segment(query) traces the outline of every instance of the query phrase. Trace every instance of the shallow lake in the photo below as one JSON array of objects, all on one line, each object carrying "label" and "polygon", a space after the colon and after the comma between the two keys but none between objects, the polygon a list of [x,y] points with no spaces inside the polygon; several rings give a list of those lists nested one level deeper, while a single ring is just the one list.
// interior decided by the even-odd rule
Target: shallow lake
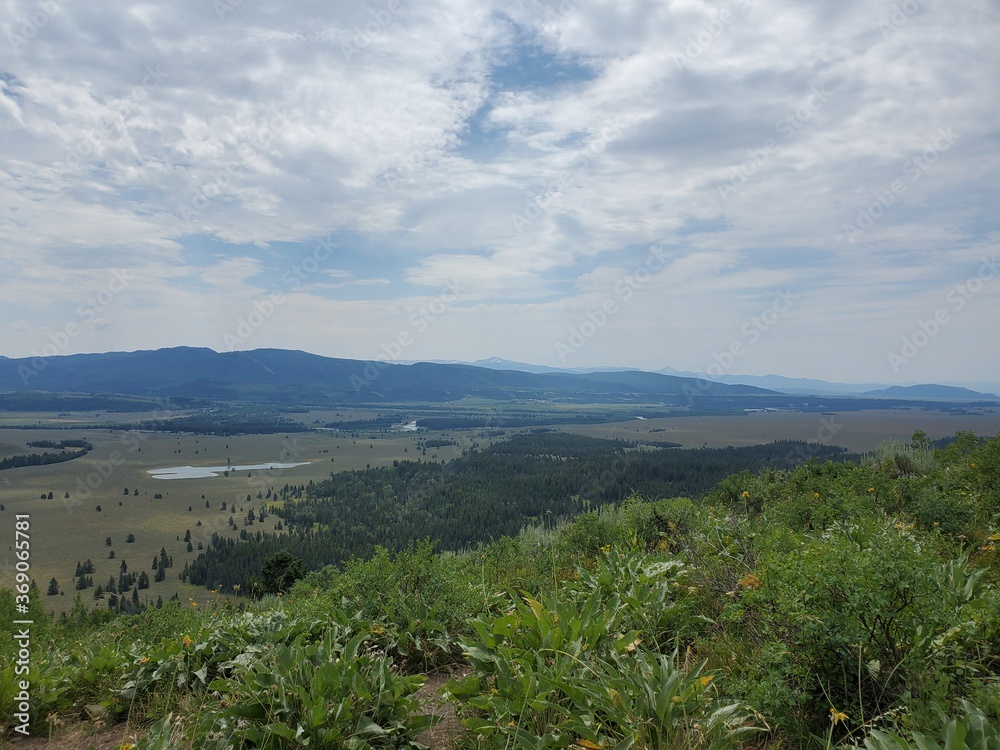
[{"label": "shallow lake", "polygon": [[298,463],[268,463],[249,465],[232,465],[211,467],[193,466],[182,466],[147,470],[155,479],[181,479],[204,478],[219,476],[228,471],[233,472],[276,469],[287,469],[307,464],[311,462],[300,462]]}]

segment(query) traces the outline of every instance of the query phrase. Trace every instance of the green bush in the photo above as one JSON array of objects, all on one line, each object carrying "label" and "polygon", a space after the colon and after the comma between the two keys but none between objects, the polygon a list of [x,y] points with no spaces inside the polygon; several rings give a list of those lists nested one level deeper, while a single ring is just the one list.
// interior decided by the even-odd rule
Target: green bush
[{"label": "green bush", "polygon": [[830,709],[846,713],[856,724],[906,707],[919,712],[946,696],[956,680],[961,682],[984,644],[975,640],[975,611],[990,594],[981,581],[982,571],[971,570],[966,557],[940,565],[933,539],[919,537],[906,522],[888,520],[859,524],[837,524],[821,535],[801,535],[794,553],[769,551],[761,555],[758,584],[740,589],[726,608],[724,624],[739,631],[736,637],[758,648],[761,656],[733,666],[737,682],[751,704],[773,717],[782,729],[801,739],[824,731]]}]

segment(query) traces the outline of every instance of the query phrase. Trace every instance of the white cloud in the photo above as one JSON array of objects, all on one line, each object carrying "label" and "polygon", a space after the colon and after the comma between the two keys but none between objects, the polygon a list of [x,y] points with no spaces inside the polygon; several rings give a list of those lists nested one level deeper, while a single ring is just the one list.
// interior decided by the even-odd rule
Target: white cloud
[{"label": "white cloud", "polygon": [[[66,3],[39,25],[37,2],[2,0],[0,9],[0,264],[0,309],[26,326],[0,331],[0,351],[13,357],[31,353],[33,331],[58,330],[118,267],[138,278],[73,346],[83,350],[219,343],[236,316],[269,292],[268,269],[287,267],[331,232],[344,244],[334,268],[308,280],[254,336],[255,341],[360,357],[383,335],[391,339],[415,287],[433,296],[450,279],[462,285],[462,301],[441,325],[413,346],[419,356],[468,359],[492,355],[554,363],[553,344],[635,261],[634,249],[662,240],[678,248],[677,259],[645,288],[579,354],[583,364],[636,364],[698,369],[772,290],[789,285],[803,301],[746,363],[757,369],[831,378],[888,379],[882,350],[997,245],[1000,102],[991,88],[1000,70],[1000,10],[987,0],[948,6],[879,2],[627,2],[489,4],[460,0],[351,6],[304,2],[289,8],[242,3],[220,18],[210,3]],[[944,354],[912,362],[928,378],[969,378],[971,368],[1000,368],[1000,354],[982,349],[975,334],[996,294],[991,285],[933,342]],[[844,231],[866,212],[879,214],[858,236]],[[953,145],[929,152],[942,130],[955,133]],[[853,355],[820,357],[816,348]],[[331,314],[353,322],[329,326]]]}]

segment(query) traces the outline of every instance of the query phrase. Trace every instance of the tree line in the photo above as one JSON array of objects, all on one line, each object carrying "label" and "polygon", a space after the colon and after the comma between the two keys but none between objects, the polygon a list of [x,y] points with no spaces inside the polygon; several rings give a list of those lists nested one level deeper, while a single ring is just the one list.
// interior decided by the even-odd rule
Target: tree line
[{"label": "tree line", "polygon": [[[82,457],[92,450],[92,445],[88,442],[81,440],[67,440],[57,444],[47,441],[37,441],[37,445],[29,442],[29,446],[36,447],[63,448],[58,453],[50,452],[15,455],[0,460],[0,470],[60,463]],[[69,447],[75,450],[65,450]]]}]

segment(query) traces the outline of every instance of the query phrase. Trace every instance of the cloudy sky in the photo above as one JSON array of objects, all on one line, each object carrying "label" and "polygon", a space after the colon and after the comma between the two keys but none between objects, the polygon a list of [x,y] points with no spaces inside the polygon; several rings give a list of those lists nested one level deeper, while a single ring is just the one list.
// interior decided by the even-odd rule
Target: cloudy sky
[{"label": "cloudy sky", "polygon": [[783,0],[454,0],[263,3],[256,0],[178,0],[168,3],[0,0],[0,354],[15,357],[189,345],[226,350],[278,347],[353,358],[472,360],[488,356],[570,367],[608,365],[811,377],[842,381],[913,382],[1000,379],[1000,137],[1000,11],[995,1]]}]

